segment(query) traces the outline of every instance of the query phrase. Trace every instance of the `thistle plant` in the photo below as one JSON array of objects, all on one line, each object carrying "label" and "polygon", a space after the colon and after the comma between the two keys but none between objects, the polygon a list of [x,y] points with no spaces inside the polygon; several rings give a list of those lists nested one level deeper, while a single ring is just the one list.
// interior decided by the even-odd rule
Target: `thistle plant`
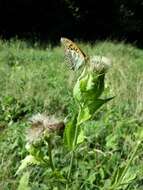
[{"label": "thistle plant", "polygon": [[[70,179],[74,158],[74,155],[78,144],[84,142],[84,137],[82,131],[82,124],[89,120],[91,120],[94,114],[101,106],[113,98],[102,99],[100,98],[104,90],[104,84],[105,74],[107,70],[107,64],[100,60],[100,63],[97,62],[97,57],[91,59],[90,65],[84,67],[82,72],[79,77],[73,89],[73,96],[76,110],[71,116],[71,112],[64,122],[59,121],[52,116],[48,117],[42,114],[35,115],[30,119],[30,123],[31,127],[27,131],[27,141],[26,148],[29,154],[23,161],[17,172],[17,174],[26,167],[31,164],[41,165],[45,167],[51,167],[52,172],[56,172],[58,170],[54,164],[52,152],[52,142],[55,136],[55,132],[61,132],[65,128],[63,137],[66,147],[69,151],[71,155],[70,165],[68,170],[67,177],[66,189],[68,189],[68,186]],[[43,145],[47,146],[48,153],[46,156],[41,150]]]},{"label": "thistle plant", "polygon": [[[96,111],[104,104],[111,100],[113,97],[108,98],[104,99],[100,97],[104,91],[104,85],[105,75],[107,71],[110,64],[108,59],[104,57],[104,58],[96,56],[90,58],[89,64],[87,64],[84,68],[75,85],[73,89],[73,95],[75,102],[74,100],[77,109],[75,113],[72,116],[70,120],[66,123],[66,127],[64,133],[64,138],[65,142],[70,150],[71,150],[71,159],[67,179],[70,180],[70,178],[74,157],[74,155],[77,147],[79,143],[81,143],[84,141],[83,130],[82,128],[84,123],[92,119]],[[68,189],[68,185],[67,183],[66,189]]]},{"label": "thistle plant", "polygon": [[[23,161],[22,159],[22,163],[17,171],[16,175],[17,174],[28,166],[32,164],[41,165],[45,167],[51,167],[52,171],[55,171],[55,169],[52,156],[52,143],[55,133],[63,131],[64,127],[65,127],[63,122],[61,121],[60,121],[53,116],[48,117],[43,114],[37,114],[30,118],[30,123],[31,127],[27,129],[26,133],[26,137],[27,141],[26,148],[29,153],[29,154]],[[48,147],[48,153],[46,154],[42,151],[42,147]]]},{"label": "thistle plant", "polygon": [[[72,170],[74,163],[76,160],[75,154],[78,146],[84,142],[85,138],[83,130],[86,121],[93,120],[96,113],[99,108],[103,105],[113,99],[113,97],[103,98],[105,87],[105,76],[111,64],[109,59],[105,57],[95,56],[91,57],[87,57],[77,46],[68,39],[62,38],[62,42],[65,47],[65,54],[69,61],[72,69],[76,70],[81,67],[81,71],[77,80],[73,88],[73,93],[74,105],[75,109],[74,112],[69,113],[67,117],[63,121],[58,119],[53,116],[46,116],[42,114],[37,114],[33,116],[30,120],[30,125],[31,125],[27,131],[27,141],[26,148],[29,154],[25,158],[22,162],[16,174],[18,174],[30,165],[32,164],[41,166],[45,168],[50,168],[52,175],[57,181],[62,179],[62,183],[63,183],[66,190],[70,189]],[[63,174],[53,160],[55,160],[53,153],[54,149],[54,141],[58,135],[62,135],[62,141],[65,146],[62,148],[66,149],[66,154],[70,155],[70,162],[67,168],[66,174]],[[124,184],[124,179],[127,172],[130,164],[133,160],[139,145],[138,143],[132,154],[128,159],[127,164],[121,173],[117,168],[112,177],[111,183],[103,189],[113,190],[114,189],[120,189],[121,185]],[[26,178],[24,175],[21,179],[28,179],[28,175],[26,172]],[[26,187],[29,182],[25,181]],[[59,190],[61,185],[57,185]],[[65,154],[60,156],[64,158]]]},{"label": "thistle plant", "polygon": [[[66,147],[71,155],[70,166],[69,164],[67,175],[66,189],[68,189],[68,186],[70,179],[74,158],[74,155],[78,144],[84,142],[84,137],[82,129],[82,124],[89,120],[91,120],[94,114],[101,106],[113,98],[102,99],[101,96],[104,90],[104,85],[105,75],[108,68],[110,64],[108,59],[104,57],[100,57],[96,56],[90,58],[80,59],[83,58],[80,49],[77,55],[81,55],[77,61],[74,59],[76,55],[72,55],[70,50],[66,54],[67,58],[69,55],[69,59],[77,69],[82,66],[82,71],[75,84],[73,88],[73,94],[74,102],[76,109],[74,113],[69,113],[69,114],[64,121],[60,121],[56,119],[52,116],[47,116],[40,114],[35,115],[30,119],[30,123],[31,127],[27,131],[27,141],[26,148],[29,154],[22,162],[16,174],[20,172],[28,166],[32,164],[41,165],[45,167],[50,167],[53,173],[58,171],[54,163],[54,159],[52,153],[52,149],[53,147],[52,142],[56,135],[55,134],[63,132],[63,137],[64,143]],[[48,150],[47,154],[43,154],[42,148],[44,145]],[[73,51],[77,51],[76,47]],[[78,67],[79,61],[80,63]]]}]

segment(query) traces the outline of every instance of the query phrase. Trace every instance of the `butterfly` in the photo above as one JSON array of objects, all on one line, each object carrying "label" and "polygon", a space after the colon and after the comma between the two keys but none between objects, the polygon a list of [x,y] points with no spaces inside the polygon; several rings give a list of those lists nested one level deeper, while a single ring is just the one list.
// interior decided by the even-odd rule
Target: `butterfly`
[{"label": "butterfly", "polygon": [[66,60],[70,66],[71,69],[73,70],[77,70],[83,65],[84,65],[87,59],[87,57],[83,51],[78,47],[77,46],[76,44],[69,39],[64,37],[62,37],[61,40],[62,45],[64,46],[65,52],[65,56]]}]

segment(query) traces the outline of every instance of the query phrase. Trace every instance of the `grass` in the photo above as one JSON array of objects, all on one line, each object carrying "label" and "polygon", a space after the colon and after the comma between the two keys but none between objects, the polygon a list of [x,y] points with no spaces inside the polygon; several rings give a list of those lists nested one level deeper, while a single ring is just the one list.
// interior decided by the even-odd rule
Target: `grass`
[{"label": "grass", "polygon": [[[47,44],[47,48],[43,49],[38,46],[32,46],[25,42],[19,41],[0,41],[0,133],[0,189],[7,190],[15,190],[18,185],[19,177],[14,176],[20,164],[20,160],[26,156],[24,130],[28,127],[27,120],[33,114],[39,112],[45,112],[48,114],[54,114],[63,118],[67,115],[69,109],[73,109],[71,96],[73,84],[77,74],[69,70],[64,62],[63,49],[59,47],[50,48]],[[105,190],[111,176],[115,168],[125,164],[128,155],[132,150],[138,138],[138,133],[143,128],[143,65],[142,63],[143,51],[129,44],[105,41],[105,42],[98,42],[92,45],[80,43],[81,48],[90,55],[101,55],[109,57],[112,61],[112,67],[109,71],[106,78],[106,96],[115,95],[115,99],[101,109],[95,116],[95,122],[88,122],[85,127],[86,139],[86,143],[80,147],[77,156],[79,161],[77,166],[75,162],[75,171],[73,169],[71,189],[101,189]],[[32,175],[30,179],[31,188],[35,190],[53,189],[53,182],[48,175],[49,171],[36,167],[31,169]],[[130,175],[136,174],[136,178],[128,189],[133,190],[139,190],[143,189],[142,181],[143,179],[143,158],[142,145],[138,151],[130,169]],[[61,160],[60,153],[55,153],[58,155],[57,164],[61,161],[59,167],[65,173],[68,159]]]}]

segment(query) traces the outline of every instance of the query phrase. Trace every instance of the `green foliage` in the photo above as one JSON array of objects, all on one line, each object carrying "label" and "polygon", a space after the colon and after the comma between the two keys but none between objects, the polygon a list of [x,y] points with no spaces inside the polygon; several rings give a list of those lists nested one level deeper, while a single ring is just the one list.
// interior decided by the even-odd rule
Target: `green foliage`
[{"label": "green foliage", "polygon": [[25,141],[24,135],[25,133],[25,129],[27,126],[27,124],[18,122],[20,123],[18,123],[10,124],[1,129],[0,138],[0,158],[1,156],[0,163],[0,168],[1,166],[0,175],[0,188],[3,189],[16,189],[18,184],[18,182],[14,176],[15,176],[16,170],[17,170],[19,166],[18,162],[19,162],[26,156]]},{"label": "green foliage", "polygon": [[[117,188],[133,190],[143,190],[142,179],[143,166],[142,151],[142,143],[140,143],[136,152],[135,149],[139,140],[142,140],[142,126],[143,90],[142,74],[143,70],[142,61],[143,51],[128,45],[107,42],[97,43],[96,46],[88,44],[80,44],[91,55],[98,54],[107,56],[113,60],[112,67],[105,77],[105,87],[104,95],[96,100],[96,104],[101,100],[105,100],[114,95],[116,98],[103,106],[98,110],[94,107],[92,113],[97,110],[96,114],[92,115],[92,121],[89,121],[90,115],[88,107],[78,107],[72,97],[73,82],[75,84],[78,74],[68,70],[63,62],[62,51],[59,47],[52,49],[49,47],[45,50],[29,47],[26,43],[13,41],[12,43],[8,42],[1,42],[0,47],[0,72],[1,76],[0,81],[0,89],[1,93],[0,100],[0,171],[0,189],[9,190],[14,190],[18,188],[22,172],[30,171],[30,175],[28,186],[33,190],[65,189],[67,181],[66,177],[68,172],[71,155],[64,147],[61,136],[56,136],[52,143],[52,153],[54,165],[57,170],[52,172],[49,161],[48,154],[48,146],[45,144],[37,146],[33,151],[26,146],[25,137],[25,129],[29,128],[27,122],[27,118],[37,112],[45,112],[49,114],[55,113],[58,117],[60,115],[64,118],[68,113],[72,113],[67,118],[68,123],[73,122],[75,127],[77,120],[77,116],[79,117],[78,121],[82,121],[81,126],[79,127],[75,157],[71,171],[72,174],[69,180],[69,190],[82,189],[92,189],[109,190],[109,187],[117,187],[121,181],[123,186]],[[38,165],[28,164],[28,167],[20,171],[18,176],[15,175],[19,167],[21,162],[27,155],[27,151],[31,154],[44,156],[46,163]],[[73,127],[66,127],[66,133],[68,141],[67,145],[73,150]],[[13,55],[12,60],[13,64],[9,64],[6,57],[8,49]],[[88,89],[92,88],[91,77],[88,84]],[[87,102],[91,97],[82,96]],[[126,169],[127,163],[130,163],[127,171]],[[19,59],[19,64],[14,62]],[[79,89],[79,96],[82,91]],[[80,85],[76,85],[78,90]],[[81,85],[83,90],[85,85]],[[131,159],[134,152],[135,156]],[[80,112],[76,113],[79,108]]]},{"label": "green foliage", "polygon": [[73,95],[75,99],[75,104],[77,104],[76,108],[77,107],[78,109],[76,110],[77,114],[75,115],[74,113],[72,120],[67,123],[64,135],[65,139],[65,141],[69,147],[73,150],[75,149],[77,142],[78,136],[80,133],[81,124],[82,124],[92,118],[94,113],[100,108],[103,104],[112,99],[113,98],[103,99],[104,100],[100,99],[99,98],[104,90],[104,82],[105,74],[104,70],[101,70],[100,73],[96,70],[94,71],[90,69],[90,64],[89,66],[87,65],[79,77],[73,89]]},{"label": "green foliage", "polygon": [[22,162],[16,173],[17,176],[19,173],[20,172],[26,168],[30,165],[33,165],[31,164],[35,165],[39,165],[40,163],[40,162],[36,160],[34,156],[30,155],[26,156],[21,162]]},{"label": "green foliage", "polygon": [[19,183],[18,190],[30,190],[30,188],[28,184],[29,180],[29,176],[31,175],[27,172],[25,173],[24,173]]},{"label": "green foliage", "polygon": [[77,115],[74,115],[72,119],[71,120],[67,122],[64,134],[64,140],[65,144],[69,147],[68,148],[72,150],[74,147],[73,142],[74,144],[74,139],[76,126],[77,120]]}]

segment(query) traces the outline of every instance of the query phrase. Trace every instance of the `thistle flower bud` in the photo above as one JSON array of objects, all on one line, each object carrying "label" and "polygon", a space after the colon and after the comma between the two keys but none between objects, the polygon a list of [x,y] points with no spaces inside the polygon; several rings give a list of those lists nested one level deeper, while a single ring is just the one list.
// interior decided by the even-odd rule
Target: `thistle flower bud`
[{"label": "thistle flower bud", "polygon": [[41,138],[44,134],[45,132],[49,133],[58,131],[56,132],[58,132],[63,130],[64,128],[64,122],[60,121],[59,120],[54,117],[56,116],[47,116],[43,114],[37,113],[39,114],[34,115],[29,119],[31,126],[27,131],[27,141],[31,143],[40,139],[41,139]]},{"label": "thistle flower bud", "polygon": [[91,57],[90,58],[90,69],[93,71],[100,73],[104,73],[108,70],[111,65],[111,60],[106,57],[102,56],[93,56]]}]

